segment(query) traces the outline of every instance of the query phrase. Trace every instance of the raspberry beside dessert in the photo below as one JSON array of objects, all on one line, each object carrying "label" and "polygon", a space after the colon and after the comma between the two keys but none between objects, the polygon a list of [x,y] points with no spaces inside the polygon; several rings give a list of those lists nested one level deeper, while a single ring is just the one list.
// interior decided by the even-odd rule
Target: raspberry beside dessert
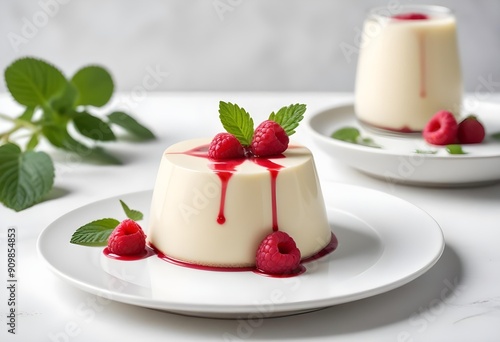
[{"label": "raspberry beside dessert", "polygon": [[125,219],[115,228],[109,237],[108,242],[108,248],[110,252],[121,256],[136,255],[141,253],[145,250],[146,242],[146,236],[141,227],[134,221],[130,219]]},{"label": "raspberry beside dessert", "polygon": [[268,235],[260,244],[256,256],[256,265],[257,269],[268,274],[290,274],[294,272],[300,264],[301,254],[294,240],[286,233],[279,230]]},{"label": "raspberry beside dessert", "polygon": [[423,136],[426,141],[431,144],[438,145],[446,145],[455,143],[457,138],[458,125],[456,120],[452,113],[448,111],[443,110],[436,113],[430,120],[425,127],[423,132]]},{"label": "raspberry beside dessert", "polygon": [[485,136],[485,129],[483,125],[478,121],[476,116],[470,115],[460,122],[458,126],[458,131],[457,133],[458,141],[463,144],[473,144],[480,143],[484,140]]}]

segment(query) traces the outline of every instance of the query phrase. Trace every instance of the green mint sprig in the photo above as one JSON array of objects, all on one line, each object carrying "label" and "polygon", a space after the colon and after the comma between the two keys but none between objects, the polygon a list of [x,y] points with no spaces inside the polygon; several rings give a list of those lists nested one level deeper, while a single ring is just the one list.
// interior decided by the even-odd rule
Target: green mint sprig
[{"label": "green mint sprig", "polygon": [[[70,240],[70,243],[87,246],[106,246],[108,242],[108,239],[114,229],[120,224],[119,220],[112,218],[105,218],[96,220],[79,227],[73,234]],[[120,201],[121,205],[127,217],[135,221],[142,220],[143,214],[139,211],[131,209],[121,200]]]},{"label": "green mint sprig", "polygon": [[126,203],[121,200],[120,199],[120,203],[127,217],[135,221],[139,221],[143,219],[143,214],[139,211],[132,209],[129,208]]},{"label": "green mint sprig", "polygon": [[22,151],[18,145],[11,143],[6,143],[0,147],[0,199],[7,207],[15,209],[21,209],[29,206],[34,202],[38,202],[52,187],[54,182],[55,172],[51,158],[45,152],[36,152],[32,150]]},{"label": "green mint sprig", "polygon": [[[248,112],[243,108],[229,102],[220,101],[219,106],[219,118],[225,130],[236,137],[243,146],[248,146],[251,144],[254,132],[254,121]],[[288,136],[290,136],[295,133],[295,129],[303,118],[304,113],[306,109],[306,105],[302,104],[292,104],[292,105],[279,109],[277,113],[272,112],[269,117],[269,119],[278,123],[285,131]]]},{"label": "green mint sprig", "polygon": [[449,144],[451,145],[446,145],[445,149],[449,154],[456,155],[463,154],[467,154],[463,149],[461,145],[457,144]]},{"label": "green mint sprig", "polygon": [[125,112],[115,112],[102,116],[93,115],[93,108],[101,108],[109,102],[114,90],[114,83],[108,71],[102,67],[94,65],[83,67],[68,80],[59,69],[43,60],[27,57],[17,60],[7,67],[4,74],[6,85],[14,100],[25,107],[18,117],[14,117],[0,113],[0,119],[10,122],[10,127],[0,133],[0,203],[16,211],[21,211],[41,201],[46,194],[53,188],[55,169],[52,159],[45,152],[35,151],[43,139],[55,147],[78,155],[84,160],[118,165],[122,162],[97,144],[118,140],[113,126],[119,126],[138,140],[155,139],[154,134]]},{"label": "green mint sprig", "polygon": [[295,129],[299,124],[303,117],[306,110],[306,105],[302,104],[293,104],[289,106],[281,108],[276,114],[273,112],[270,114],[269,119],[278,123],[285,131],[288,136],[290,136],[295,133]]},{"label": "green mint sprig", "polygon": [[382,148],[372,140],[372,139],[367,137],[363,137],[358,129],[354,127],[344,127],[337,130],[331,134],[331,138],[335,139],[354,144],[371,147],[376,148]]},{"label": "green mint sprig", "polygon": [[106,218],[102,219],[96,220],[79,227],[72,236],[70,241],[71,243],[86,246],[106,246],[109,237],[114,229],[119,225],[120,221],[112,218]]},{"label": "green mint sprig", "polygon": [[235,136],[243,146],[248,146],[251,144],[252,138],[254,131],[254,125],[253,120],[249,114],[244,108],[240,108],[237,104],[227,103],[220,100],[219,107],[219,117],[222,124],[225,130],[229,133]]}]

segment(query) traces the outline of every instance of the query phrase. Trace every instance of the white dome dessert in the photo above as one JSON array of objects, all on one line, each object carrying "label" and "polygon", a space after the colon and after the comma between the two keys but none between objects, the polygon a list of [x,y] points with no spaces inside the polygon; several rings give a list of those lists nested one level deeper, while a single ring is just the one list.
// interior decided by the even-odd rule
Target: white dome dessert
[{"label": "white dome dessert", "polygon": [[317,254],[330,244],[333,237],[328,221],[312,154],[303,146],[291,144],[282,155],[265,158],[244,158],[225,161],[213,161],[207,157],[207,149],[211,139],[197,139],[180,142],[169,147],[162,156],[152,200],[148,239],[150,244],[168,258],[187,264],[223,268],[254,267],[256,252],[262,240],[274,230],[284,231],[292,237],[300,251],[303,260]]}]

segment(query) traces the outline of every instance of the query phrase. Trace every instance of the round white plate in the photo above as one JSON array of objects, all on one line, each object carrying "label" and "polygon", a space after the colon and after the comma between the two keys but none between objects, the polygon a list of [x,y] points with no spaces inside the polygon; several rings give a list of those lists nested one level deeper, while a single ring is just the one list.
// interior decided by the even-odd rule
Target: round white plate
[{"label": "round white plate", "polygon": [[[315,143],[325,152],[341,161],[347,165],[372,176],[394,183],[401,183],[434,186],[465,186],[496,182],[500,180],[500,141],[488,138],[490,134],[500,132],[500,104],[477,103],[474,112],[486,128],[487,138],[482,144],[463,145],[463,150],[468,154],[460,155],[451,155],[442,147],[438,147],[427,144],[420,134],[412,134],[405,136],[392,134],[385,134],[372,131],[359,124],[355,117],[353,104],[343,105],[327,109],[310,116],[306,123],[307,128]],[[332,132],[347,126],[359,128],[362,136],[370,138],[382,148],[376,148],[353,144],[331,138]],[[435,150],[437,154],[423,154],[415,153],[416,150]]]},{"label": "round white plate", "polygon": [[[55,221],[44,230],[38,239],[38,252],[54,272],[68,282],[88,292],[118,301],[135,305],[195,316],[235,318],[256,315],[267,317],[294,314],[356,300],[386,292],[409,282],[425,272],[439,259],[444,248],[444,239],[440,228],[433,218],[417,207],[399,198],[374,190],[337,183],[324,183],[323,190],[331,226],[339,241],[338,249],[324,258],[305,264],[307,271],[300,276],[288,278],[275,278],[262,276],[251,272],[221,272],[197,270],[174,265],[153,256],[139,261],[125,261],[113,260],[104,256],[100,247],[87,247],[70,244],[71,234],[80,226],[92,220],[108,217],[124,218],[118,199],[123,200],[132,208],[146,212],[150,206],[151,191],[128,194],[92,203],[68,213]],[[147,227],[147,222],[142,222],[143,227]]]}]

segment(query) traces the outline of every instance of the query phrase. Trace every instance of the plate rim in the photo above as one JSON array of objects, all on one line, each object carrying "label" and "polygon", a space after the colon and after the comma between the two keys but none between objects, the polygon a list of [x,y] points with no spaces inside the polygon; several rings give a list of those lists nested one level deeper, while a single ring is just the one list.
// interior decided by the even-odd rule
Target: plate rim
[{"label": "plate rim", "polygon": [[[36,244],[37,253],[52,272],[65,281],[81,290],[120,302],[138,306],[194,316],[213,317],[220,315],[224,318],[231,318],[235,315],[254,313],[256,309],[256,304],[235,305],[225,304],[214,306],[208,306],[204,304],[181,303],[160,301],[152,298],[147,298],[127,293],[118,292],[76,279],[65,273],[50,262],[44,254],[44,241],[49,233],[56,228],[58,222],[76,213],[84,208],[127,196],[139,196],[152,193],[152,189],[111,196],[85,204],[62,215],[45,227],[39,235]],[[361,186],[346,183],[326,181],[320,183],[325,197],[325,187],[336,186],[358,189],[360,191],[369,191],[379,196],[384,196],[404,203],[433,221],[435,231],[439,233],[440,240],[438,241],[439,249],[435,251],[431,260],[427,260],[424,267],[409,273],[405,277],[376,288],[368,288],[363,291],[343,296],[341,301],[334,297],[286,303],[276,303],[273,309],[273,316],[283,316],[305,311],[310,311],[354,301],[384,293],[404,285],[419,277],[433,267],[440,258],[445,248],[445,241],[443,232],[438,222],[429,214],[421,208],[408,201],[393,195],[377,190]],[[328,209],[328,201],[324,200]],[[100,271],[106,273],[101,266]]]},{"label": "plate rim", "polygon": [[[325,143],[335,145],[344,148],[353,149],[362,152],[368,152],[371,154],[377,154],[407,158],[417,153],[403,153],[403,152],[386,149],[380,149],[351,143],[331,138],[320,132],[313,126],[313,121],[318,119],[320,117],[329,115],[332,116],[329,112],[346,110],[351,112],[353,117],[355,118],[354,107],[354,101],[344,101],[344,102],[317,110],[312,114],[306,117],[305,126],[309,134]],[[431,159],[451,161],[468,159],[483,160],[500,158],[500,151],[498,155],[477,155],[473,154],[451,155],[419,154]],[[481,102],[481,106],[488,105],[500,107],[500,105],[493,102]],[[357,124],[362,127],[364,126],[356,119]],[[372,134],[377,135],[377,133],[373,131],[368,131]],[[390,137],[389,133],[383,137]]]}]

